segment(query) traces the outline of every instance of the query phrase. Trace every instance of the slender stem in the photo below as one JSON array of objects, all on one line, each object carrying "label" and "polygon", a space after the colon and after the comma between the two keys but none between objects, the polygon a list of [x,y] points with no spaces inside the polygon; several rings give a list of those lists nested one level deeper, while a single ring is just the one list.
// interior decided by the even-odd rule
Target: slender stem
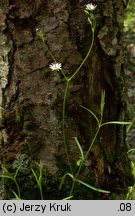
[{"label": "slender stem", "polygon": [[[83,161],[82,159],[81,165],[80,165],[73,181],[72,186],[70,191],[70,195],[68,196],[72,196],[76,181],[77,180],[83,164],[84,164],[84,162],[86,159],[91,149],[94,144],[100,129],[100,125],[98,123],[98,128],[93,139],[91,144],[87,152],[86,151],[86,156],[85,154]],[[90,47],[87,54],[86,55],[80,66],[78,68],[69,79],[70,82],[74,77],[75,77],[86,61],[89,55],[90,54],[93,47],[94,41],[94,27],[93,29],[91,25],[92,33],[92,38]]]},{"label": "slender stem", "polygon": [[61,73],[64,77],[67,82],[68,80],[68,79],[63,70],[60,70]]},{"label": "slender stem", "polygon": [[[48,52],[54,62],[57,63],[57,60],[56,59],[46,44],[44,37],[40,36],[43,43],[45,50],[46,48]],[[67,82],[68,80],[68,79],[63,70],[64,69],[60,70],[61,73],[64,77]]]},{"label": "slender stem", "polygon": [[77,69],[73,74],[74,75],[70,75],[72,76],[69,78],[70,81],[75,77],[82,67],[86,61],[88,57],[91,52],[94,42],[94,29],[92,29],[92,38],[90,47],[87,54],[86,55],[84,59],[80,65]]},{"label": "slender stem", "polygon": [[20,191],[19,186],[15,178],[14,181],[16,185],[18,193],[18,197],[20,198]]},{"label": "slender stem", "polygon": [[86,153],[84,157],[84,161],[85,161],[89,154],[89,153],[91,150],[96,140],[101,127],[99,126],[97,129],[97,130],[91,144],[89,147],[89,148]]},{"label": "slender stem", "polygon": [[64,143],[65,151],[67,159],[67,160],[71,173],[73,173],[69,157],[67,146],[66,132],[65,125],[65,120],[66,106],[67,95],[69,87],[70,81],[68,80],[67,79],[66,86],[64,95],[63,106],[62,121],[63,135]]},{"label": "slender stem", "polygon": [[[73,74],[73,75],[68,78],[67,78],[65,74],[64,76],[66,80],[66,87],[64,96],[63,107],[63,120],[62,118],[63,132],[64,142],[65,150],[67,158],[67,159],[71,173],[73,174],[73,173],[70,161],[68,152],[67,147],[66,133],[65,128],[65,113],[66,103],[67,95],[69,87],[70,81],[75,77],[82,67],[86,61],[92,49],[94,41],[94,29],[92,29],[92,39],[90,47],[84,59],[78,68]],[[72,184],[71,192],[73,191],[75,183],[75,181],[73,181],[73,186]],[[79,174],[79,173],[78,173],[77,178]],[[78,171],[80,172],[80,170]]]},{"label": "slender stem", "polygon": [[[69,87],[70,81],[75,77],[82,67],[86,61],[92,49],[94,42],[94,29],[92,29],[92,39],[90,47],[84,59],[76,71],[75,71],[68,79],[65,74],[64,76],[66,80],[66,87],[64,96],[63,105],[63,120],[62,118],[63,132],[64,142],[65,150],[67,157],[67,159],[71,173],[73,174],[72,168],[71,165],[69,158],[69,156],[67,148],[66,132],[65,129],[65,115],[66,103],[67,95]],[[74,188],[75,181],[73,181],[73,183],[72,187]],[[77,178],[79,174],[79,173],[78,173]],[[80,170],[78,171],[80,172]],[[72,192],[72,189],[71,190]]]},{"label": "slender stem", "polygon": [[40,190],[41,200],[43,200],[43,195],[42,186],[41,184],[39,188]]},{"label": "slender stem", "polygon": [[43,43],[45,50],[46,48],[49,54],[55,63],[56,62],[57,62],[54,56],[46,44],[45,40],[43,35],[40,35],[40,37]]},{"label": "slender stem", "polygon": [[83,160],[82,159],[81,165],[80,165],[76,174],[74,178],[70,192],[70,195],[68,196],[72,196],[76,181],[77,180],[80,173],[80,172],[85,160],[86,160],[89,154],[89,153],[91,150],[97,138],[100,128],[100,125],[97,129],[97,130],[93,139],[90,146],[89,147],[89,148],[86,153]]}]

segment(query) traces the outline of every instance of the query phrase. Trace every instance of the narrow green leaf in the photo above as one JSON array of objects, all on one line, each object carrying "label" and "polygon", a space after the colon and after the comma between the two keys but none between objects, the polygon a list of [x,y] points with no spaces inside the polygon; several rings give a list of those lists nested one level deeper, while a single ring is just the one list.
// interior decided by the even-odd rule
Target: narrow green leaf
[{"label": "narrow green leaf", "polygon": [[81,158],[84,158],[84,156],[82,148],[79,142],[77,137],[74,137],[74,138],[79,150],[80,150]]},{"label": "narrow green leaf", "polygon": [[6,173],[7,175],[11,176],[11,175],[8,170],[4,167],[2,165],[2,169],[5,175]]},{"label": "narrow green leaf", "polygon": [[127,133],[128,133],[130,129],[131,129],[135,122],[135,118],[134,118],[131,124],[127,127],[126,132]]},{"label": "narrow green leaf", "polygon": [[9,173],[7,169],[4,167],[2,167],[2,170],[6,171],[5,172]]},{"label": "narrow green leaf", "polygon": [[31,169],[34,176],[39,187],[39,181],[38,177],[36,173],[33,169]]},{"label": "narrow green leaf", "polygon": [[16,177],[22,165],[21,163],[20,165],[17,169],[15,173],[14,179],[16,179]]},{"label": "narrow green leaf", "polygon": [[80,106],[91,114],[92,114],[92,115],[96,120],[98,125],[99,125],[99,121],[97,117],[94,113],[95,112],[93,112],[89,109],[81,105]]},{"label": "narrow green leaf", "polygon": [[10,189],[14,195],[16,199],[17,200],[21,200],[19,196],[11,189]]},{"label": "narrow green leaf", "polygon": [[70,196],[63,199],[64,200],[69,200],[74,197],[72,196]]},{"label": "narrow green leaf", "polygon": [[82,163],[84,158],[80,158],[76,163],[77,166],[80,166]]},{"label": "narrow green leaf", "polygon": [[77,182],[95,191],[102,193],[110,193],[110,191],[103,190],[92,186],[80,180],[76,180]]},{"label": "narrow green leaf", "polygon": [[74,182],[74,177],[71,173],[68,173],[64,174],[64,176],[62,178],[59,188],[60,191],[62,187],[62,186],[64,183],[67,176],[68,176],[73,179]]},{"label": "narrow green leaf", "polygon": [[89,16],[89,12],[86,10],[84,10],[84,11],[87,16]]},{"label": "narrow green leaf", "polygon": [[126,133],[128,133],[132,126],[132,124],[130,126],[129,124],[126,130]]},{"label": "narrow green leaf", "polygon": [[14,181],[14,178],[10,176],[4,175],[0,175],[1,178],[6,178],[10,179]]},{"label": "narrow green leaf", "polygon": [[[92,28],[92,22],[91,19],[88,17],[88,22],[89,22],[89,24],[91,25],[91,28]],[[85,12],[86,13],[86,12]],[[87,14],[86,15],[87,15]]]},{"label": "narrow green leaf", "polygon": [[135,151],[135,148],[133,148],[129,150],[128,149],[127,154],[128,154],[134,151]]},{"label": "narrow green leaf", "polygon": [[40,160],[39,168],[40,172],[39,173],[39,181],[41,185],[42,179],[42,172],[43,174],[42,169],[42,165]]},{"label": "narrow green leaf", "polygon": [[43,199],[42,186],[42,168],[41,163],[40,161],[39,168],[39,173],[37,172],[36,174],[36,171],[32,170],[34,169],[31,169],[33,174],[35,178],[40,191],[42,201]]},{"label": "narrow green leaf", "polygon": [[106,125],[112,124],[125,125],[129,125],[133,122],[126,122],[116,121],[112,121],[110,122],[106,122],[101,125],[101,126],[105,126]]},{"label": "narrow green leaf", "polygon": [[100,116],[101,114],[100,121],[100,125],[102,122],[103,116],[105,103],[105,91],[102,91],[101,93],[101,97],[100,110]]}]

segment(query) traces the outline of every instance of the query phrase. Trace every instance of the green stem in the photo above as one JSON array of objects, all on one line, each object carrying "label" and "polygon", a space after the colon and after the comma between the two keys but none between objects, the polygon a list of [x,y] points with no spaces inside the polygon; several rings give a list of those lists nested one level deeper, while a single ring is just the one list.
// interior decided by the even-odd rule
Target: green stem
[{"label": "green stem", "polygon": [[39,187],[40,189],[41,200],[43,200],[43,195],[42,186]]},{"label": "green stem", "polygon": [[[64,95],[63,106],[63,120],[62,118],[63,132],[64,142],[65,150],[67,158],[68,163],[70,168],[71,173],[73,174],[71,164],[69,158],[67,147],[66,133],[65,128],[65,115],[66,103],[67,95],[69,87],[70,81],[75,77],[82,67],[86,61],[92,49],[94,42],[94,29],[92,29],[92,39],[90,47],[84,59],[81,64],[75,72],[74,72],[68,79],[64,73],[62,73],[64,76],[66,80],[66,87]],[[73,183],[74,184],[75,184],[74,180]]]},{"label": "green stem", "polygon": [[91,150],[96,140],[101,126],[100,125],[97,129],[97,130],[93,139],[90,146],[89,147],[89,148],[86,153],[83,160],[82,161],[80,166],[79,167],[74,179],[72,185],[69,196],[72,196],[73,195],[73,191],[75,186],[76,180],[77,180],[83,165],[85,160],[86,160],[89,154],[89,153]]},{"label": "green stem", "polygon": [[94,29],[92,29],[92,38],[90,47],[87,54],[86,55],[84,59],[80,65],[77,69],[73,74],[74,75],[71,75],[70,79],[69,77],[69,81],[70,81],[75,77],[82,67],[86,61],[88,57],[91,52],[94,42]]},{"label": "green stem", "polygon": [[57,62],[55,58],[50,50],[46,44],[44,37],[44,36],[41,35],[40,37],[43,43],[45,50],[46,48],[49,54],[55,63],[56,62]]},{"label": "green stem", "polygon": [[67,82],[68,82],[69,79],[68,79],[63,70],[60,70],[61,73],[64,77]]},{"label": "green stem", "polygon": [[[73,181],[72,186],[70,191],[70,195],[68,196],[72,196],[76,181],[77,180],[81,170],[82,166],[88,155],[93,145],[94,144],[100,129],[100,126],[99,126],[94,137],[90,146],[87,152],[86,151],[86,155],[85,155],[83,160],[80,166],[79,167],[75,177]],[[92,48],[93,48],[94,40],[94,28],[90,28],[92,29],[92,38],[90,47],[87,54],[81,64],[78,68],[69,79],[70,82],[74,77],[75,77],[86,61],[91,52]]]},{"label": "green stem", "polygon": [[[64,96],[63,105],[63,120],[62,118],[63,132],[64,142],[65,150],[67,158],[67,159],[71,173],[73,174],[73,173],[69,157],[67,147],[66,133],[65,128],[65,115],[66,103],[67,95],[69,87],[70,81],[75,77],[82,67],[86,61],[92,49],[94,41],[94,29],[92,29],[92,39],[90,47],[87,54],[81,64],[78,68],[73,74],[71,77],[67,78],[65,74],[63,73],[62,73],[64,76],[66,80],[66,87]],[[74,184],[75,184],[74,180],[73,183]],[[74,186],[73,187],[74,189]]]},{"label": "green stem", "polygon": [[71,173],[73,173],[72,170],[72,169],[69,157],[67,146],[66,132],[65,125],[65,120],[66,106],[67,95],[69,87],[70,81],[68,80],[67,79],[66,86],[64,95],[63,106],[62,121],[63,135],[64,143],[65,151],[67,159],[67,160]]},{"label": "green stem", "polygon": [[20,198],[20,191],[19,186],[15,178],[14,181],[16,185],[18,193],[18,197]]}]

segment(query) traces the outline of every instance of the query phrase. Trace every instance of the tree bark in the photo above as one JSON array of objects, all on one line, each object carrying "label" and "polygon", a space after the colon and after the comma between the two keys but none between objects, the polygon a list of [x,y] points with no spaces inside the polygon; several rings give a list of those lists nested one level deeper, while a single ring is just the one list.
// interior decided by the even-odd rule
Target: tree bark
[{"label": "tree bark", "polygon": [[[54,199],[61,198],[59,194],[57,186],[61,177],[68,169],[63,141],[62,128],[62,105],[65,86],[65,82],[63,77],[59,78],[58,74],[50,71],[49,65],[53,61],[36,33],[36,29],[43,31],[47,45],[57,60],[61,62],[66,75],[71,75],[81,63],[87,52],[91,42],[91,30],[84,13],[85,6],[89,1],[69,0],[28,0],[13,0],[0,2],[0,36],[1,50],[0,54],[1,74],[1,89],[0,93],[1,113],[1,136],[2,134],[0,149],[1,160],[4,166],[8,166],[11,171],[15,170],[21,162],[24,173],[22,179],[26,178],[30,180],[32,175],[28,170],[38,158],[47,169],[52,182],[48,186],[47,199]],[[94,111],[99,118],[100,114],[100,104],[101,92],[105,89],[106,96],[104,122],[109,121],[125,121],[126,103],[125,99],[123,63],[124,59],[122,43],[123,18],[126,2],[121,0],[101,0],[96,2],[97,6],[95,14],[97,24],[94,44],[92,52],[85,65],[74,79],[70,85],[66,108],[66,132],[68,149],[71,161],[74,167],[79,157],[79,152],[74,141],[73,137],[78,137],[84,152],[88,149],[96,130],[96,122],[87,112],[80,107],[80,104]],[[106,126],[101,130],[84,167],[80,177],[92,185],[111,191],[111,194],[96,193],[91,190],[83,189],[80,196],[78,187],[73,198],[88,199],[125,199],[128,187],[133,184],[133,180],[125,142],[125,127],[113,125]],[[26,190],[32,191],[33,183],[25,184],[22,190],[23,198],[30,199],[29,195]],[[37,193],[32,193],[32,199],[37,198]],[[52,184],[54,178],[58,179]]]}]

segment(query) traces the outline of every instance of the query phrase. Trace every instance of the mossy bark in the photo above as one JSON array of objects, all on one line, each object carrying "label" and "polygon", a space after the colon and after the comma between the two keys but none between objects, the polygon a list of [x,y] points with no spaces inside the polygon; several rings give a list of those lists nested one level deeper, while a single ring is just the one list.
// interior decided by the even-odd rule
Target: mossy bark
[{"label": "mossy bark", "polygon": [[[4,165],[10,164],[11,170],[18,166],[19,162],[26,161],[19,158],[28,158],[29,163],[25,166],[29,169],[33,160],[40,160],[46,167],[54,180],[48,187],[53,187],[49,190],[55,191],[61,176],[68,170],[65,158],[65,153],[62,132],[62,107],[65,84],[64,78],[56,74],[51,72],[48,66],[52,61],[42,42],[36,33],[36,28],[43,31],[45,38],[50,50],[58,61],[62,63],[64,70],[67,75],[71,75],[79,65],[86,54],[91,42],[91,32],[90,27],[84,14],[84,8],[88,1],[48,0],[37,0],[31,1],[11,0],[6,2],[0,3],[1,34],[3,47],[0,54],[0,61],[7,66],[5,69],[3,65],[3,77],[1,89],[1,133],[2,137],[1,141],[0,152],[1,160]],[[105,106],[104,121],[108,121],[115,120],[124,121],[125,117],[126,108],[124,84],[122,36],[123,18],[125,6],[124,1],[118,0],[103,0],[97,3],[95,14],[97,25],[93,50],[84,67],[71,83],[67,100],[66,113],[66,131],[68,143],[68,149],[71,161],[74,165],[79,156],[79,152],[74,141],[73,137],[78,137],[85,152],[87,150],[95,133],[96,125],[92,117],[87,114],[79,105],[83,105],[93,110],[99,116],[100,99],[102,90],[106,91],[106,101]],[[112,192],[108,195],[95,193],[91,190],[86,194],[87,189],[83,191],[79,195],[79,187],[76,189],[75,198],[86,199],[112,199],[125,198],[128,187],[133,184],[133,180],[131,172],[130,163],[126,152],[125,133],[125,128],[121,126],[106,126],[100,133],[80,177],[87,182]]]}]

